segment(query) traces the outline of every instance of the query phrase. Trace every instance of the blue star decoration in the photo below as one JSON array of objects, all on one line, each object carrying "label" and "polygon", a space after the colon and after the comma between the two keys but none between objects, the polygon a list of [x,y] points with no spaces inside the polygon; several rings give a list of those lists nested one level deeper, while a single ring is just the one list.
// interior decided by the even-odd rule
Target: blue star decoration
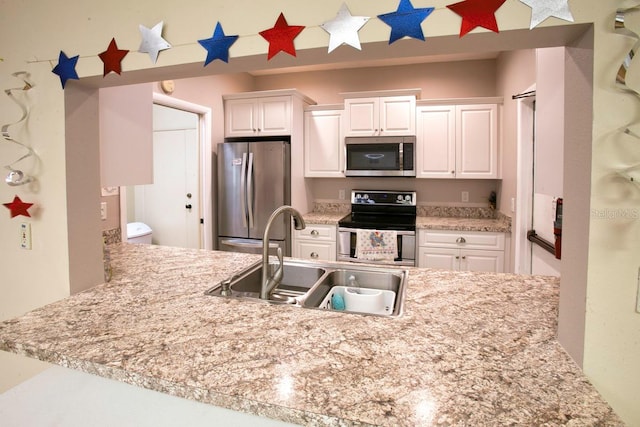
[{"label": "blue star decoration", "polygon": [[75,69],[79,56],[78,55],[70,58],[62,51],[60,51],[59,56],[58,64],[53,68],[52,72],[60,77],[62,87],[64,90],[67,80],[72,79],[78,80],[79,78],[77,73]]},{"label": "blue star decoration", "polygon": [[391,33],[389,43],[390,44],[404,37],[409,37],[424,41],[424,35],[420,24],[433,12],[434,8],[414,8],[410,0],[401,0],[396,12],[378,15],[378,18],[391,27]]},{"label": "blue star decoration", "polygon": [[229,50],[238,38],[238,35],[226,36],[219,21],[216,26],[212,37],[207,39],[198,40],[198,43],[207,50],[207,55],[204,66],[207,65],[216,59],[218,59],[228,63],[229,59]]}]

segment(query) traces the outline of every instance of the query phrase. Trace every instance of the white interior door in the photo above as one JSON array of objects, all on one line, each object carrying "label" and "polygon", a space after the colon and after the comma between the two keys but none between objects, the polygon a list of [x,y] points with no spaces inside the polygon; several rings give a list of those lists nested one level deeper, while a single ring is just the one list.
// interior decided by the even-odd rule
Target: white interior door
[{"label": "white interior door", "polygon": [[154,184],[135,187],[135,221],[143,222],[151,227],[153,234],[153,244],[191,248],[203,248],[201,228],[202,208],[200,204],[201,196],[200,181],[199,137],[198,126],[199,118],[197,114],[159,105],[154,105],[154,127],[153,136],[154,156]]}]

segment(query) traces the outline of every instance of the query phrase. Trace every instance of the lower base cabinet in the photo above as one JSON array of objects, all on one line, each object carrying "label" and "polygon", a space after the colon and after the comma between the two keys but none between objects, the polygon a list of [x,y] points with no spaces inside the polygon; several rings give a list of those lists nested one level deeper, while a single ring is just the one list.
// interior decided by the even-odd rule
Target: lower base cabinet
[{"label": "lower base cabinet", "polygon": [[336,261],[336,226],[320,224],[307,224],[305,230],[294,230],[293,236],[293,244],[292,257],[299,258],[315,260]]},{"label": "lower base cabinet", "polygon": [[504,272],[505,268],[504,253],[505,237],[504,233],[484,232],[463,232],[443,230],[420,230],[418,241],[418,266],[421,267],[462,271]]}]

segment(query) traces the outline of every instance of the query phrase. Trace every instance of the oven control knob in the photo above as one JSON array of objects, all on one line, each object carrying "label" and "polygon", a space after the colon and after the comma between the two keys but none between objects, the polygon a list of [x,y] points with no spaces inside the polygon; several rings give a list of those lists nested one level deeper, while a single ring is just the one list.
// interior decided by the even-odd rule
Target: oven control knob
[{"label": "oven control knob", "polygon": [[359,194],[356,194],[355,198],[356,196],[356,199],[359,199],[363,197]]},{"label": "oven control knob", "polygon": [[403,200],[402,195],[398,195],[397,198],[397,200],[401,202]]},{"label": "oven control knob", "polygon": [[406,201],[410,201],[411,200],[411,196],[410,195],[406,195],[405,198]]},{"label": "oven control knob", "polygon": [[365,200],[369,199],[369,195],[368,194],[364,194],[363,197]]}]

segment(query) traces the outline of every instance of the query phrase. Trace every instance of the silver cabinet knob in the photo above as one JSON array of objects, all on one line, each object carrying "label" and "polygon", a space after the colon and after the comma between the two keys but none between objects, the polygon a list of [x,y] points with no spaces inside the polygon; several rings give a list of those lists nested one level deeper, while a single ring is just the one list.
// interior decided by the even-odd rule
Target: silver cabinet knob
[{"label": "silver cabinet knob", "polygon": [[456,239],[456,243],[463,244],[461,243],[466,243],[466,239],[464,237],[460,237]]},{"label": "silver cabinet knob", "polygon": [[310,233],[310,235],[316,237],[320,234],[319,233],[318,231],[314,229],[314,231],[313,229]]},{"label": "silver cabinet knob", "polygon": [[317,259],[319,256],[319,254],[315,252],[313,252],[310,254],[310,258],[315,259]]}]

